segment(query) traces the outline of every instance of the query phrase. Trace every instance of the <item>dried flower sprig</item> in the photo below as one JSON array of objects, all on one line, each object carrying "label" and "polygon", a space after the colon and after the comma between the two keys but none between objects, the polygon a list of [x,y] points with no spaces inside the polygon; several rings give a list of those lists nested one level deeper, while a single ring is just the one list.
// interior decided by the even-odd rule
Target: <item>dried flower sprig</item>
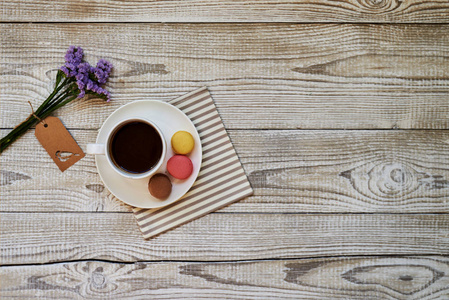
[{"label": "dried flower sprig", "polygon": [[111,63],[103,59],[99,60],[95,68],[88,63],[83,61],[84,52],[81,47],[70,46],[65,56],[65,64],[57,71],[55,87],[53,91],[49,96],[39,107],[36,111],[31,113],[29,117],[23,122],[17,126],[7,135],[0,140],[0,154],[2,152],[29,129],[45,118],[57,109],[78,98],[83,98],[87,93],[103,99],[110,102],[110,93],[102,87],[107,81],[111,72],[113,67]]}]

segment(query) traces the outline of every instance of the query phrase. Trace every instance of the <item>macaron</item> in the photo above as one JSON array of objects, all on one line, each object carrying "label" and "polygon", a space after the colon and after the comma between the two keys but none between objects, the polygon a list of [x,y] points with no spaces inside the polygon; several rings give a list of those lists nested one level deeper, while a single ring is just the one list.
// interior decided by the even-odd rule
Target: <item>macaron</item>
[{"label": "macaron", "polygon": [[151,177],[151,178],[148,184],[148,187],[150,194],[156,198],[163,200],[168,198],[171,193],[172,189],[172,184],[168,176],[164,174],[158,173]]},{"label": "macaron", "polygon": [[178,131],[172,136],[171,141],[172,147],[174,152],[177,154],[185,155],[189,153],[193,150],[195,144],[193,136],[188,132],[186,131]]},{"label": "macaron", "polygon": [[189,157],[182,155],[175,155],[169,159],[167,163],[167,170],[174,178],[181,179],[185,179],[189,177],[192,173],[193,171],[193,166],[192,162]]}]

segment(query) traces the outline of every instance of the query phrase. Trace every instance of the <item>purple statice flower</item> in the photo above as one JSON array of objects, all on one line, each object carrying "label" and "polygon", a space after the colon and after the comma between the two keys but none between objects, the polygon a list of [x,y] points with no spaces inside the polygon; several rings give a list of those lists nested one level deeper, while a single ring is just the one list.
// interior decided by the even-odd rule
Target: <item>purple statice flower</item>
[{"label": "purple statice flower", "polygon": [[65,56],[65,64],[61,67],[61,71],[69,78],[75,82],[79,91],[78,98],[83,98],[88,92],[91,94],[96,94],[104,98],[109,102],[110,100],[110,93],[102,87],[106,82],[112,70],[112,64],[106,60],[100,59],[95,67],[93,67],[88,63],[83,61],[84,52],[81,47],[70,46]]},{"label": "purple statice flower", "polygon": [[94,71],[95,77],[96,77],[99,84],[105,84],[110,74],[113,67],[113,66],[109,61],[102,59],[101,58],[98,62],[96,67]]},{"label": "purple statice flower", "polygon": [[[102,83],[98,82],[94,79],[98,79],[94,75],[97,70],[98,69],[91,66],[86,62],[83,62],[78,65],[77,69],[77,73],[75,77],[77,86],[80,91],[78,98],[84,97],[87,91],[91,91],[99,95],[104,95],[107,101],[110,102],[110,93],[99,85]],[[103,73],[108,75],[109,71]]]},{"label": "purple statice flower", "polygon": [[111,98],[110,99],[110,94],[107,90],[103,88],[98,85],[94,85],[92,89],[89,89],[92,91],[100,95],[104,95],[106,97],[106,101],[109,102],[110,102]]},{"label": "purple statice flower", "polygon": [[77,75],[77,68],[79,64],[81,64],[84,54],[84,50],[80,47],[70,46],[66,53],[65,58],[65,62],[64,66],[61,67],[61,69],[65,74],[68,77],[73,77]]},{"label": "purple statice flower", "polygon": [[87,88],[88,85],[92,86],[92,81],[89,77],[89,73],[91,72],[92,68],[87,62],[83,62],[77,65],[77,71],[75,75],[76,81],[76,83],[80,91],[80,93],[78,97],[81,98],[85,96],[85,92]]}]

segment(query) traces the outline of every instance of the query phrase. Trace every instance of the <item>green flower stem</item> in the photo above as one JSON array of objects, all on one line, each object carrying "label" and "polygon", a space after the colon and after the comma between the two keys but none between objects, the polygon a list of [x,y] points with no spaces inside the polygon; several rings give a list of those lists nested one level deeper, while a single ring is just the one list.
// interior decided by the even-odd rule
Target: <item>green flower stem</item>
[{"label": "green flower stem", "polygon": [[59,104],[55,106],[51,109],[51,111],[46,112],[44,116],[46,117],[48,115],[55,110],[67,104],[77,98],[77,96],[72,96],[68,98],[63,101]]},{"label": "green flower stem", "polygon": [[62,101],[70,95],[74,93],[73,88],[74,87],[70,85],[68,88],[61,93],[56,96],[55,98],[48,102],[47,106],[39,113],[44,114]]},{"label": "green flower stem", "polygon": [[66,78],[61,85],[57,86],[56,85],[54,90],[49,96],[39,107],[36,111],[35,114],[38,115],[48,104],[55,96],[65,85],[69,80],[69,78]]},{"label": "green flower stem", "polygon": [[[45,118],[57,109],[63,106],[73,100],[76,99],[74,82],[73,78],[66,78],[61,82],[62,75],[58,72],[55,89],[39,107],[34,113],[34,115],[30,115],[25,121],[21,123],[0,140],[0,153],[1,153],[16,140],[34,126],[41,120]],[[61,91],[65,87],[67,88],[61,92]]]},{"label": "green flower stem", "polygon": [[22,123],[11,131],[10,133],[0,140],[0,153],[1,153],[10,145],[17,139],[21,136],[30,128],[35,125],[38,121],[34,116],[30,116],[26,121]]}]

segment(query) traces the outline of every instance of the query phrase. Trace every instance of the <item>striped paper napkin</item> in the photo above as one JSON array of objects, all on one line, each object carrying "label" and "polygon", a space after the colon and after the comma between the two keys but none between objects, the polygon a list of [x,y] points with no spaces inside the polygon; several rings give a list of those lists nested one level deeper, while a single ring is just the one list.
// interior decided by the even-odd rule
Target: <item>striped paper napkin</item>
[{"label": "striped paper napkin", "polygon": [[179,200],[165,207],[152,209],[134,208],[133,211],[145,239],[149,238],[205,215],[252,194],[253,191],[229,138],[209,92],[208,88],[204,87],[168,102],[184,112],[194,123],[201,139],[203,155],[201,168],[196,181],[190,190]]}]

